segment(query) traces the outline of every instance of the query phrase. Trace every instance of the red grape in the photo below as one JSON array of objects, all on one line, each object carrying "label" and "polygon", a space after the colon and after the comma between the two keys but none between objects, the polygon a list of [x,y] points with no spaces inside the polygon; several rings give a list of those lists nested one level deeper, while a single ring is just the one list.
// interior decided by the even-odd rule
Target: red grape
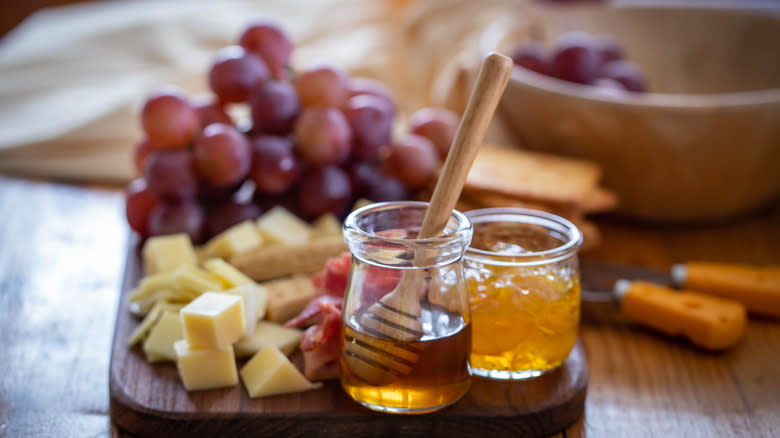
[{"label": "red grape", "polygon": [[158,146],[176,148],[187,146],[192,140],[199,128],[199,123],[197,111],[180,90],[173,88],[168,88],[150,96],[145,103],[141,112],[141,120],[143,129],[150,141]]},{"label": "red grape", "polygon": [[257,191],[254,194],[254,201],[264,211],[268,211],[275,207],[280,206],[292,213],[301,216],[300,206],[297,201],[296,187],[282,194],[276,195],[270,195]]},{"label": "red grape", "polygon": [[361,196],[364,198],[374,202],[385,202],[403,200],[408,198],[408,192],[402,183],[396,178],[378,173],[376,177],[369,181],[367,186]]},{"label": "red grape", "polygon": [[598,38],[601,63],[605,64],[609,62],[616,61],[624,59],[623,51],[614,38],[608,35],[600,35]]},{"label": "red grape", "polygon": [[383,170],[385,174],[397,178],[410,190],[420,189],[426,186],[436,171],[440,163],[438,154],[432,143],[424,137],[408,133],[403,139],[392,144],[388,154],[383,163]]},{"label": "red grape", "polygon": [[549,75],[550,73],[550,62],[549,55],[545,49],[538,42],[532,41],[521,47],[514,52],[511,57],[515,65],[517,65],[540,74]]},{"label": "red grape", "polygon": [[148,223],[148,230],[151,236],[155,236],[182,233],[188,234],[194,243],[201,243],[205,218],[205,213],[202,207],[194,201],[186,200],[181,201],[167,202],[160,203],[150,212]]},{"label": "red grape", "polygon": [[292,43],[288,36],[275,24],[267,21],[260,21],[252,24],[243,31],[239,39],[239,44],[249,51],[262,57],[268,67],[276,79],[284,79],[286,74],[285,72],[289,62],[293,47]]},{"label": "red grape", "polygon": [[299,160],[293,153],[293,146],[291,141],[284,137],[261,136],[254,139],[252,143],[252,163],[249,176],[253,180],[258,191],[269,194],[280,194],[286,192],[297,180],[300,175],[302,165]]},{"label": "red grape", "polygon": [[198,182],[194,169],[192,153],[188,150],[162,150],[153,152],[147,157],[144,167],[144,177],[150,190],[157,198],[169,200],[184,199],[191,199],[196,195]]},{"label": "red grape", "polygon": [[340,107],[345,102],[348,93],[347,86],[348,76],[344,71],[330,66],[321,66],[304,71],[297,79],[296,86],[300,100],[303,106]]},{"label": "red grape", "polygon": [[149,191],[145,180],[140,178],[132,181],[127,188],[125,194],[126,203],[125,207],[126,216],[129,226],[143,238],[148,236],[147,224],[149,215],[152,210],[157,205],[158,201]]},{"label": "red grape", "polygon": [[595,80],[599,72],[601,57],[597,43],[592,37],[582,32],[571,32],[562,35],[557,41],[553,53],[551,63],[551,72],[553,76],[563,80],[584,84],[590,84]]},{"label": "red grape", "polygon": [[347,97],[350,98],[361,95],[368,95],[376,97],[382,100],[393,117],[397,114],[397,107],[391,90],[383,82],[368,78],[351,78],[348,83]]},{"label": "red grape", "polygon": [[409,132],[427,138],[436,148],[439,154],[442,159],[446,158],[456,133],[459,122],[459,117],[452,111],[442,108],[425,108],[419,110],[412,114],[409,120]]},{"label": "red grape", "polygon": [[349,177],[353,192],[356,197],[363,197],[363,194],[374,179],[381,173],[378,167],[368,162],[352,162],[344,166],[344,169]]},{"label": "red grape", "polygon": [[198,187],[197,200],[207,206],[215,205],[229,199],[233,199],[235,194],[243,185],[245,180],[240,181],[239,183],[227,186],[216,186],[206,181],[201,180]]},{"label": "red grape", "polygon": [[234,124],[231,118],[226,112],[222,103],[217,100],[210,100],[204,100],[196,104],[196,108],[199,117],[201,130],[202,129],[213,123]]},{"label": "red grape", "polygon": [[601,72],[603,77],[617,81],[627,90],[633,92],[642,92],[646,90],[644,78],[635,66],[631,63],[627,61],[622,60],[610,62],[604,65]]},{"label": "red grape", "polygon": [[267,80],[269,76],[268,68],[260,57],[246,51],[240,46],[230,46],[221,49],[217,52],[208,77],[210,87],[222,102],[246,102],[249,97],[250,90],[258,86]]},{"label": "red grape", "polygon": [[350,155],[351,133],[348,122],[342,113],[334,108],[310,107],[303,110],[296,124],[294,133],[297,149],[302,157],[310,163],[316,165],[337,164],[342,162]]},{"label": "red grape", "polygon": [[254,89],[250,94],[249,100],[254,130],[258,132],[279,135],[285,135],[291,132],[295,121],[300,111],[300,105],[295,88],[289,82],[275,81],[268,81],[264,86]]},{"label": "red grape", "polygon": [[392,113],[389,112],[385,102],[379,97],[368,95],[359,95],[348,99],[344,113],[352,131],[353,139],[351,154],[358,159],[368,161],[376,159],[380,148],[389,144],[391,140],[393,120]]},{"label": "red grape", "polygon": [[195,164],[200,174],[210,183],[217,186],[228,186],[238,183],[247,176],[251,162],[250,148],[248,139],[234,127],[230,125],[215,123],[206,127],[196,141],[193,153]]},{"label": "red grape", "polygon": [[340,217],[346,212],[352,199],[352,191],[349,178],[343,170],[334,166],[324,166],[316,168],[312,168],[303,174],[297,191],[299,204],[304,215],[311,219],[318,217],[326,213],[333,213]]},{"label": "red grape", "polygon": [[139,174],[143,174],[144,165],[149,154],[153,152],[162,148],[151,143],[147,138],[143,137],[134,144],[133,151],[133,158],[134,164],[136,169]]},{"label": "red grape", "polygon": [[235,225],[244,221],[257,219],[262,213],[260,207],[251,203],[240,203],[232,200],[228,200],[214,207],[208,214],[205,225],[206,237],[210,238]]}]

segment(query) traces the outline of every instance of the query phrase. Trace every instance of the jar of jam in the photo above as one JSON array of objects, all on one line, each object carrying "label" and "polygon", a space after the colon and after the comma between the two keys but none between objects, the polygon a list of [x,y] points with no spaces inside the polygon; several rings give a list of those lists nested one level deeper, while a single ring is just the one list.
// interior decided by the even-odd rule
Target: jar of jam
[{"label": "jar of jam", "polygon": [[464,270],[471,309],[473,338],[471,360],[472,374],[484,377],[509,380],[525,379],[538,376],[561,365],[572,350],[578,335],[580,308],[580,285],[577,252],[583,239],[580,232],[571,222],[552,214],[528,209],[506,208],[474,210],[466,213],[474,226],[474,236],[464,258]]}]

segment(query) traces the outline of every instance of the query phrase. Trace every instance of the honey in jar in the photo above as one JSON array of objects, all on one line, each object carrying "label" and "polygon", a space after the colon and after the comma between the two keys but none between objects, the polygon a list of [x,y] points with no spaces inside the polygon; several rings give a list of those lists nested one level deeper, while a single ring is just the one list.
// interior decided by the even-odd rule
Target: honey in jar
[{"label": "honey in jar", "polygon": [[471,311],[473,330],[471,365],[473,374],[496,379],[522,379],[538,376],[561,365],[573,348],[578,335],[580,300],[579,272],[576,254],[582,236],[573,224],[554,215],[525,209],[486,209],[467,212],[474,226],[474,237],[464,259],[464,269]]},{"label": "honey in jar", "polygon": [[340,379],[342,387],[352,399],[373,410],[391,413],[418,414],[436,411],[454,403],[466,393],[470,386],[469,359],[471,351],[471,322],[467,291],[463,275],[462,258],[471,238],[471,224],[462,213],[454,211],[441,236],[421,240],[417,237],[428,203],[411,202],[371,204],[353,212],[345,220],[343,231],[352,256],[351,265],[342,314],[343,343],[340,358]]}]

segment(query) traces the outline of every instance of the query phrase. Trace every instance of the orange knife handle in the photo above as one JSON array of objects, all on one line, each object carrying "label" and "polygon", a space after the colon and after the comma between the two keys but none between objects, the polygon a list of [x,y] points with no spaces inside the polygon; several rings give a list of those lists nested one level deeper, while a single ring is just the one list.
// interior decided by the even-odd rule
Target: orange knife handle
[{"label": "orange knife handle", "polygon": [[749,312],[773,317],[780,318],[780,266],[753,266],[749,265],[701,262],[690,262],[686,264],[676,265],[672,268],[672,277],[676,284],[683,288],[688,289],[735,300],[744,304]]},{"label": "orange knife handle", "polygon": [[735,301],[690,291],[678,291],[650,283],[639,281],[628,282],[621,280],[616,285],[616,293],[622,295],[621,310],[627,319],[672,336],[684,336],[696,345],[709,350],[722,350],[736,345],[744,336],[746,325],[746,310],[742,304]]}]

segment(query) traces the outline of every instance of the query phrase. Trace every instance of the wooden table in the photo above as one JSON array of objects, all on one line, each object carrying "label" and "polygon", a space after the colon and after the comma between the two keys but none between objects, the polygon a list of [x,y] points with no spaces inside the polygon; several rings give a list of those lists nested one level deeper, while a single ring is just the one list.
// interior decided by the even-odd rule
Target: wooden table
[{"label": "wooden table", "polygon": [[[0,381],[0,438],[23,436],[127,436],[111,426],[108,408],[108,374],[109,356],[128,239],[121,192],[115,189],[76,186],[0,176]],[[585,417],[562,436],[772,436],[780,431],[780,322],[752,319],[744,342],[725,354],[708,353],[638,328],[583,325],[582,336],[590,362],[590,383]],[[634,264],[666,269],[673,263],[691,259],[780,264],[780,202],[762,212],[727,223],[695,226],[652,226],[605,218],[598,220],[605,238],[601,246],[582,257],[589,260]]]}]

